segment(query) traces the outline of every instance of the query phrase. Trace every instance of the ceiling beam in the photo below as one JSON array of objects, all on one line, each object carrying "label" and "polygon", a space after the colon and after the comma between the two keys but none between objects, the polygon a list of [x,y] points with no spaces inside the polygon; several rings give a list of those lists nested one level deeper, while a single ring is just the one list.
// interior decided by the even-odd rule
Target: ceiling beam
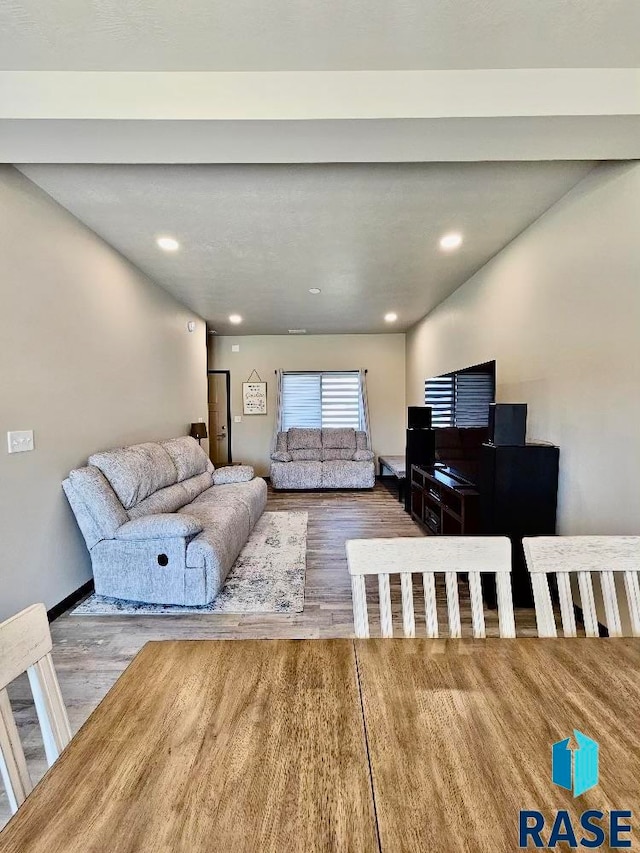
[{"label": "ceiling beam", "polygon": [[175,162],[294,162],[564,159],[623,159],[640,157],[640,69],[509,69],[467,71],[243,72],[0,72],[0,162]]}]

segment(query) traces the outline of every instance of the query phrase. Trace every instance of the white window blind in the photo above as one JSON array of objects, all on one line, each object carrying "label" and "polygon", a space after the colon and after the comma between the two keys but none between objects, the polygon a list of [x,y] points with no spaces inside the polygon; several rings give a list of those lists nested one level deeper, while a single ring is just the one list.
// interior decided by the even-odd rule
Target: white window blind
[{"label": "white window blind", "polygon": [[442,376],[425,381],[425,405],[432,408],[432,427],[450,427],[454,425],[455,400],[454,393],[455,384],[453,376]]},{"label": "white window blind", "polygon": [[361,408],[359,375],[357,371],[347,372],[283,373],[282,382],[282,429],[286,430],[292,427],[346,427],[361,429]]},{"label": "white window blind", "polygon": [[487,373],[462,373],[440,376],[425,381],[425,405],[432,407],[432,426],[437,427],[476,427],[487,426],[488,420],[489,405],[493,400],[493,378]]},{"label": "white window blind", "polygon": [[286,431],[292,427],[302,427],[321,428],[322,421],[321,374],[311,374],[284,373],[282,379],[282,429]]},{"label": "white window blind", "polygon": [[493,378],[485,373],[462,373],[457,375],[456,389],[455,425],[459,427],[479,427],[488,425],[489,405],[493,400]]}]

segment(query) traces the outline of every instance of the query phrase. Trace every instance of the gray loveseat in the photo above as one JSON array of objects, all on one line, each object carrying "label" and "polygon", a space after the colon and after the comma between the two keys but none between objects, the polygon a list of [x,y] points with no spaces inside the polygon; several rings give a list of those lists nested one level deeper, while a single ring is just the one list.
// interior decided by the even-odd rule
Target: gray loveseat
[{"label": "gray loveseat", "polygon": [[264,479],[253,477],[253,469],[243,466],[214,469],[206,454],[192,437],[182,437],[157,443],[147,443],[94,454],[86,467],[72,471],[62,485],[86,541],[91,556],[96,592],[100,595],[143,602],[185,605],[205,605],[216,597],[230,569],[266,506],[267,490]]},{"label": "gray loveseat", "polygon": [[278,433],[274,451],[271,456],[271,484],[276,489],[350,489],[373,488],[375,481],[374,455],[367,445],[366,432],[343,428],[310,429],[306,428],[292,428],[287,431]]}]

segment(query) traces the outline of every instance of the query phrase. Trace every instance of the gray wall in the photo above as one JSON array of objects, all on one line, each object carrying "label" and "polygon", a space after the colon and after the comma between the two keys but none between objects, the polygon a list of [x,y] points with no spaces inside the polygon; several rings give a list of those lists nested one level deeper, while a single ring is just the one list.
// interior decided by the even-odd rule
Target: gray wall
[{"label": "gray wall", "polygon": [[559,533],[640,533],[640,438],[638,430],[640,418],[640,164],[606,165],[596,169],[407,334],[407,405],[422,403],[425,378],[493,358],[497,360],[498,400],[529,403],[529,438],[549,440],[561,446]]},{"label": "gray wall", "polygon": [[[90,452],[129,443],[183,434],[191,421],[207,415],[205,328],[203,322],[162,290],[13,168],[0,166],[0,441],[0,619],[33,602],[43,601],[49,609],[91,577],[89,559],[59,483],[72,467],[83,464]],[[8,455],[5,432],[14,429],[34,429],[36,452]],[[186,322],[196,319],[197,332],[187,333]]]},{"label": "gray wall", "polygon": [[[270,451],[274,425],[275,399],[275,369],[310,371],[368,369],[367,384],[373,448],[376,454],[404,454],[405,402],[405,336],[401,334],[374,334],[370,335],[240,336],[210,336],[210,368],[231,370],[232,392],[232,414],[242,417],[242,423],[232,423],[233,460],[253,465],[258,473],[269,475]],[[242,416],[242,383],[247,380],[254,368],[267,384],[267,416]],[[232,352],[232,345],[239,345],[239,352]]]}]

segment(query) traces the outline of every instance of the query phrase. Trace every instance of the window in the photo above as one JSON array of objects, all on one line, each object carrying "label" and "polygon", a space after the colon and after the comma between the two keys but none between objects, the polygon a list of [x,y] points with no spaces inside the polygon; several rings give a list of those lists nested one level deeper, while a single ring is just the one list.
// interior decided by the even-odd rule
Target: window
[{"label": "window", "polygon": [[454,425],[454,395],[455,383],[453,374],[430,379],[425,382],[425,405],[432,408],[432,427],[450,427]]},{"label": "window", "polygon": [[455,413],[455,425],[459,427],[476,427],[488,425],[489,405],[494,399],[493,378],[485,373],[459,373],[456,378]]},{"label": "window", "polygon": [[362,421],[359,371],[344,372],[284,373],[282,379],[282,429],[286,430],[292,427],[348,427],[360,430]]},{"label": "window", "polygon": [[487,426],[488,420],[489,404],[494,400],[494,380],[492,375],[486,372],[462,371],[425,380],[425,405],[432,407],[432,426],[437,427],[474,427]]}]

